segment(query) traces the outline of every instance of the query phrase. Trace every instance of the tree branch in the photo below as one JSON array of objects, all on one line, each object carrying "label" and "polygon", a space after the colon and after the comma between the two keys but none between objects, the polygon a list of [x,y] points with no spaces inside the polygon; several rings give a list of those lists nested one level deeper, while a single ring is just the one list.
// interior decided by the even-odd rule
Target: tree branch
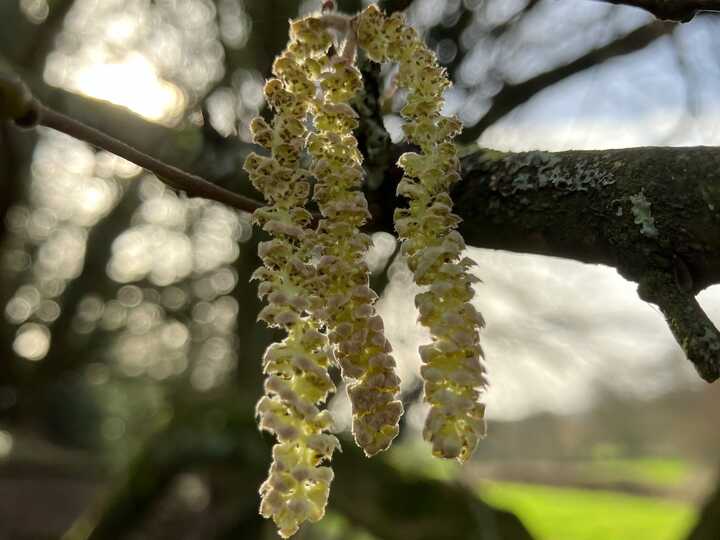
[{"label": "tree branch", "polygon": [[136,164],[152,172],[163,182],[173,189],[186,192],[190,196],[213,200],[244,211],[252,212],[263,204],[262,203],[235,193],[210,182],[199,176],[191,174],[157,159],[121,141],[70,117],[39,104],[39,125],[45,126],[67,134],[84,141],[96,147],[110,152]]},{"label": "tree branch", "polygon": [[670,34],[676,26],[672,23],[654,22],[637,29],[604,46],[590,51],[573,61],[542,73],[523,82],[504,86],[494,98],[491,107],[476,124],[464,130],[461,136],[462,140],[468,141],[475,140],[489,127],[518,107],[522,105],[547,88],[578,73],[616,57],[628,54],[642,49],[661,37]]},{"label": "tree branch", "polygon": [[595,0],[618,5],[625,5],[639,8],[647,11],[659,19],[684,23],[692,20],[697,13],[704,11],[716,11],[720,12],[720,0]]},{"label": "tree branch", "polygon": [[186,192],[189,196],[210,199],[244,211],[251,212],[260,207],[262,203],[223,188],[196,175],[191,174],[153,157],[122,141],[69,116],[54,110],[33,97],[28,88],[19,78],[3,73],[0,76],[0,121],[10,119],[22,127],[45,126],[69,135],[130,161],[152,172],[164,183],[173,189]]},{"label": "tree branch", "polygon": [[720,153],[717,148],[705,147],[668,148],[649,147],[618,150],[505,153],[481,150],[463,158],[463,180],[454,191],[455,210],[464,221],[460,228],[467,243],[474,246],[570,258],[589,263],[614,266],[622,276],[638,283],[641,298],[658,304],[679,344],[702,377],[710,383],[720,377],[720,333],[693,298],[699,291],[720,280]]}]

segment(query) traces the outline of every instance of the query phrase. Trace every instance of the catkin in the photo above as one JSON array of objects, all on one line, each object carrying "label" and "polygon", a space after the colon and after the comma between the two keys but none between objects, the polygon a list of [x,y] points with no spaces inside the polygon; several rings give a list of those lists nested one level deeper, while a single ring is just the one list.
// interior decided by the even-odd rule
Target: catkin
[{"label": "catkin", "polygon": [[473,293],[472,285],[477,279],[468,270],[474,263],[460,254],[466,245],[456,229],[460,220],[453,212],[449,189],[459,178],[459,159],[452,140],[463,128],[458,118],[442,116],[443,92],[450,84],[444,69],[438,65],[435,54],[426,47],[413,28],[407,26],[399,12],[387,18],[372,4],[358,18],[358,39],[370,58],[378,62],[393,61],[399,65],[395,83],[408,92],[407,103],[400,112],[406,121],[403,128],[408,140],[419,147],[420,152],[404,153],[398,161],[405,173],[396,191],[408,199],[409,208],[395,210],[395,228],[403,241],[402,249],[417,284],[426,289],[415,298],[420,322],[430,330],[432,342],[420,347],[425,399],[431,406],[422,435],[432,444],[434,455],[467,461],[484,433],[484,405],[477,400],[486,384],[479,333],[485,321],[470,303]]}]

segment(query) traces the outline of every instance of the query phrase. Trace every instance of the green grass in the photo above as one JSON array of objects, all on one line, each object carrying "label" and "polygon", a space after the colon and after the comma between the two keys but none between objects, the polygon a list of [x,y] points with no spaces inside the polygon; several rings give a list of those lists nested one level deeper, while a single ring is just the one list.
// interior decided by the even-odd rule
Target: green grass
[{"label": "green grass", "polygon": [[500,482],[484,483],[480,491],[481,497],[490,504],[515,512],[537,540],[682,540],[696,519],[695,510],[689,505],[678,502],[655,498],[628,495],[609,491],[597,491]]},{"label": "green grass", "polygon": [[693,473],[693,466],[689,463],[680,459],[658,458],[624,459],[611,458],[609,459],[595,459],[588,464],[587,473],[593,476],[603,478],[607,480],[620,480],[666,487],[678,486]]}]

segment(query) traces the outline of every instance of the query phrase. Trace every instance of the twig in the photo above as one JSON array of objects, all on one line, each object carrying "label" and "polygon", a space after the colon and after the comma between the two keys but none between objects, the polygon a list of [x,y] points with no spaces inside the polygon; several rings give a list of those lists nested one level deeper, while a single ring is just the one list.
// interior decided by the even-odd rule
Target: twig
[{"label": "twig", "polygon": [[657,304],[663,314],[674,337],[696,369],[700,376],[707,382],[715,382],[720,376],[720,332],[699,304],[692,293],[684,290],[678,285],[676,277],[667,272],[656,272],[646,274],[639,282],[638,293],[643,300]]},{"label": "twig", "polygon": [[243,211],[251,212],[264,205],[259,201],[243,196],[221,187],[201,177],[184,171],[151,156],[122,141],[71,117],[54,110],[32,97],[26,85],[16,77],[0,73],[0,120],[9,119],[22,127],[31,128],[39,125],[54,129],[121,157],[155,174],[158,179],[173,189],[183,191],[190,197],[199,197],[213,200]]},{"label": "twig", "polygon": [[618,5],[625,5],[639,8],[647,11],[659,19],[678,22],[688,22],[692,20],[697,13],[704,11],[713,11],[720,12],[720,0],[595,0]]},{"label": "twig", "polygon": [[491,107],[475,125],[466,128],[461,135],[462,141],[474,141],[489,127],[543,90],[580,72],[613,58],[631,53],[641,49],[663,36],[670,34],[675,28],[676,24],[653,21],[601,47],[589,51],[573,61],[556,67],[524,81],[519,83],[505,85],[494,98]]},{"label": "twig", "polygon": [[150,156],[135,148],[113,137],[72,118],[39,103],[39,125],[45,126],[67,134],[84,141],[94,146],[110,152],[136,164],[152,172],[164,183],[174,189],[186,192],[189,196],[210,199],[244,211],[251,212],[260,207],[262,203],[228,190],[208,181],[201,177],[184,171]]}]

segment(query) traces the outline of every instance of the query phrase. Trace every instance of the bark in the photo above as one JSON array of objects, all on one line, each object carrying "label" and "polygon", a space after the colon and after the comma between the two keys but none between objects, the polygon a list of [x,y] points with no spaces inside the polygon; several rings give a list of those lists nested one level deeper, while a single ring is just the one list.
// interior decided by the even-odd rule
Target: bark
[{"label": "bark", "polygon": [[[539,151],[511,153],[482,149],[465,156],[462,161],[463,179],[454,189],[455,212],[463,219],[460,230],[469,246],[574,259],[581,262],[614,266],[623,277],[639,284],[638,293],[643,300],[657,304],[663,313],[674,336],[703,379],[713,383],[720,375],[720,333],[695,300],[695,294],[720,280],[720,153],[713,147],[646,147],[611,150],[552,152]],[[388,179],[378,191],[368,193],[374,230],[393,231],[392,216],[394,208],[406,204],[391,194],[401,172],[391,168]]]},{"label": "bark", "polygon": [[625,278],[639,283],[640,297],[659,306],[677,340],[704,379],[712,383],[720,374],[720,334],[693,298],[701,290],[720,281],[720,157],[716,148],[704,147],[670,148],[646,147],[632,149],[589,151],[504,153],[488,150],[480,150],[463,158],[463,180],[454,191],[455,210],[463,219],[461,230],[468,244],[480,247],[569,258],[587,263],[612,265]]}]

